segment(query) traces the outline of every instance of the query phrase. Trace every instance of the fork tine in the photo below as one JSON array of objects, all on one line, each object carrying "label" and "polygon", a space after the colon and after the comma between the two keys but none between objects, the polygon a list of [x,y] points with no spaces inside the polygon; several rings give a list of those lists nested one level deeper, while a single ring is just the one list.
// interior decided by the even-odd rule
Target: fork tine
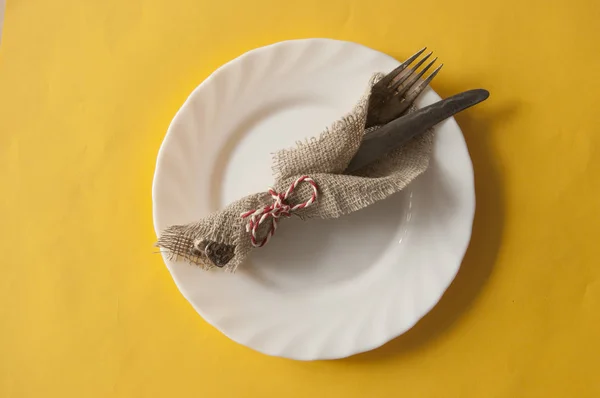
[{"label": "fork tine", "polygon": [[429,84],[438,73],[443,66],[442,64],[436,68],[425,80],[421,81],[417,84],[410,88],[410,89],[405,97],[405,102],[412,103],[421,93]]},{"label": "fork tine", "polygon": [[394,92],[397,92],[400,85],[403,88],[402,84],[410,78],[414,73],[432,54],[432,51],[423,58],[413,67],[404,71],[397,76],[394,80],[391,86],[390,86]]},{"label": "fork tine", "polygon": [[418,82],[422,76],[426,73],[437,60],[437,57],[433,60],[418,73],[418,74],[410,76],[410,78],[407,78],[403,84],[400,87],[396,88],[396,95],[402,96],[408,92],[416,82]]},{"label": "fork tine", "polygon": [[428,48],[426,46],[411,56],[400,65],[390,72],[384,77],[380,81],[378,84],[382,87],[387,87],[391,84],[395,77],[399,74],[405,69],[417,58]]},{"label": "fork tine", "polygon": [[[382,109],[378,115],[378,122],[384,124],[399,117],[407,111],[413,103],[414,101],[427,86],[437,74],[443,65],[443,63],[431,73],[425,80],[421,81],[419,76],[417,79],[418,83],[414,83],[407,85],[408,89],[406,95],[402,94],[396,95],[389,102],[387,106]],[[435,60],[426,67],[429,69]],[[418,74],[422,76],[422,73]]]},{"label": "fork tine", "polygon": [[403,115],[408,110],[415,100],[439,72],[443,64],[436,68],[429,76],[422,80],[423,76],[429,71],[438,59],[437,57],[431,61],[421,70],[418,69],[431,57],[432,52],[426,55],[412,67],[407,67],[418,58],[423,53],[426,48],[423,48],[373,86],[367,114],[366,126],[370,127],[384,124]]}]

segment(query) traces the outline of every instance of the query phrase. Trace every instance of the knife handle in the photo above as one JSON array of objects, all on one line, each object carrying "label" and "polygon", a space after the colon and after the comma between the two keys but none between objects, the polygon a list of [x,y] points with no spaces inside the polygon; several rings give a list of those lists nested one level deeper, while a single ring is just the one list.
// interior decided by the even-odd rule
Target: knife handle
[{"label": "knife handle", "polygon": [[399,147],[417,135],[423,133],[444,120],[462,111],[483,101],[489,97],[489,91],[482,89],[476,89],[460,93],[400,117],[390,122],[365,136],[357,152],[349,164],[345,172],[351,173],[375,161],[387,153]]}]

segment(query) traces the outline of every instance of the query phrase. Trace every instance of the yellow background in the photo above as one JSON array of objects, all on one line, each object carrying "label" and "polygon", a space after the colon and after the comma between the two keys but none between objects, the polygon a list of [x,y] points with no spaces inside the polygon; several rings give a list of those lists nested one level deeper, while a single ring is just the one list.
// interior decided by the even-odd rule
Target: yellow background
[{"label": "yellow background", "polygon": [[[277,0],[229,1],[179,0],[8,0],[0,61],[0,397],[316,397],[330,394],[334,397],[600,397],[600,137],[598,101],[600,90],[600,4],[599,0],[533,1],[429,0],[424,2],[388,0],[291,1],[287,9]],[[443,96],[481,86],[493,93],[487,102],[458,116],[474,162],[478,205],[472,241],[459,275],[438,306],[411,331],[379,349],[344,360],[306,363],[264,356],[228,340],[199,317],[178,292],[159,255],[154,254],[150,193],[156,155],[170,120],[191,90],[219,65],[255,47],[290,38],[327,37],[359,42],[401,58],[428,44],[446,65],[433,86]]]}]

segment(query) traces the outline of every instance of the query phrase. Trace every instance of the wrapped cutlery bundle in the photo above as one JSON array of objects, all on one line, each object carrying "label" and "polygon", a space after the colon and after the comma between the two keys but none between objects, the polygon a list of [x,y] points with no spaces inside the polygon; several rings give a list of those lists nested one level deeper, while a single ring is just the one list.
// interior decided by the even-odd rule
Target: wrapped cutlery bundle
[{"label": "wrapped cutlery bundle", "polygon": [[455,96],[417,111],[412,105],[415,99],[432,80],[439,68],[423,80],[423,75],[433,64],[435,59],[419,72],[418,69],[431,53],[411,68],[406,68],[422,54],[421,50],[388,75],[375,74],[369,82],[365,82],[365,92],[348,114],[333,123],[318,135],[294,148],[282,149],[273,155],[273,184],[271,188],[242,198],[200,220],[184,225],[173,225],[164,230],[159,237],[157,245],[171,257],[184,259],[205,269],[217,267],[234,272],[244,261],[254,248],[263,248],[275,234],[278,227],[285,228],[285,218],[295,216],[308,220],[312,218],[334,219],[362,209],[399,192],[428,168],[433,140],[433,126],[448,117],[487,98],[486,90],[475,90]]}]

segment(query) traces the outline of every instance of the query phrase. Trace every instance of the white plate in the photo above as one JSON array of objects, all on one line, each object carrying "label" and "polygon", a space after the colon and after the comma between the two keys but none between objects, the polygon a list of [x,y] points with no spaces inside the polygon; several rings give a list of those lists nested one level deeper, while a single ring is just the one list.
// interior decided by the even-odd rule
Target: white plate
[{"label": "white plate", "polygon": [[[165,261],[180,291],[204,319],[235,341],[267,354],[303,360],[340,358],[375,348],[408,330],[436,304],[457,273],[470,238],[475,203],[472,164],[461,131],[453,118],[438,125],[432,163],[427,172],[401,193],[362,211],[332,221],[285,219],[268,245],[254,251],[250,260],[235,273],[206,272],[184,262]],[[153,188],[154,220],[157,233],[172,224],[189,223],[247,194],[266,190],[272,184],[270,157],[272,152],[314,135],[350,110],[363,92],[372,73],[390,71],[399,63],[386,55],[354,43],[322,39],[288,41],[253,50],[221,67],[195,89],[174,118],[159,152]],[[441,99],[429,89],[418,102],[422,106]]]}]

